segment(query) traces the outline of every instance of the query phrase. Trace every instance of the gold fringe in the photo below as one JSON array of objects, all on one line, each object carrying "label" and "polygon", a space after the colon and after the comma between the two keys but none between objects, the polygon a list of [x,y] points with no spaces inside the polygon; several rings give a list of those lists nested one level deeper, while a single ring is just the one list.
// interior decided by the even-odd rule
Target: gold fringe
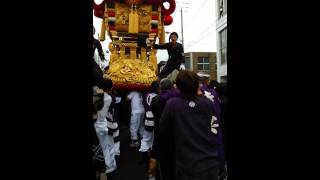
[{"label": "gold fringe", "polygon": [[136,8],[134,10],[133,6],[135,5],[132,5],[131,11],[129,15],[129,25],[128,32],[131,33],[138,33],[139,31],[138,32],[139,28],[139,18]]},{"label": "gold fringe", "polygon": [[100,39],[100,41],[104,41],[105,39],[106,32],[106,28],[104,20],[104,18],[101,25]]},{"label": "gold fringe", "polygon": [[161,33],[159,39],[159,43],[165,43],[165,29],[163,24],[161,27]]}]

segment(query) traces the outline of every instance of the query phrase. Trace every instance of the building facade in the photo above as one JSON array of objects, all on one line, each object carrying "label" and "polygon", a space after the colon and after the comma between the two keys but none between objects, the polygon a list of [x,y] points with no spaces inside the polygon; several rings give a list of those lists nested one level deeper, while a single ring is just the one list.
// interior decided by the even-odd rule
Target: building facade
[{"label": "building facade", "polygon": [[217,39],[217,81],[220,82],[227,82],[227,0],[217,0],[217,7],[216,5],[217,13],[217,17],[218,17],[216,25]]},{"label": "building facade", "polygon": [[185,57],[185,68],[193,71],[197,73],[198,72],[202,72],[206,74],[210,75],[210,81],[213,80],[217,80],[217,57],[215,52],[187,52],[189,53],[184,53]]}]

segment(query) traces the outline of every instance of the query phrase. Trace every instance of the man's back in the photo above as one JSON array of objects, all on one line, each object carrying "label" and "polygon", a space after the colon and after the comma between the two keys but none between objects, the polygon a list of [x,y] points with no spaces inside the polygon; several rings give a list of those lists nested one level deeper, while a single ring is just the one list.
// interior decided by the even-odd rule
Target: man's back
[{"label": "man's back", "polygon": [[108,93],[104,93],[104,104],[103,108],[99,111],[98,112],[98,116],[97,121],[102,122],[102,121],[106,121],[107,114],[110,106],[112,102],[112,98]]},{"label": "man's back", "polygon": [[131,100],[131,105],[132,113],[144,113],[144,107],[142,103],[143,100],[142,95],[141,93],[136,91],[133,91],[129,93],[127,97]]},{"label": "man's back", "polygon": [[216,119],[214,111],[212,108],[212,102],[205,97],[197,97],[196,101],[188,101],[182,98],[173,98],[168,100],[160,120],[160,131],[161,147],[170,148],[175,150],[176,160],[176,171],[181,171],[193,174],[206,170],[217,165],[218,165],[217,155],[218,157],[217,146],[216,125],[214,125]]}]

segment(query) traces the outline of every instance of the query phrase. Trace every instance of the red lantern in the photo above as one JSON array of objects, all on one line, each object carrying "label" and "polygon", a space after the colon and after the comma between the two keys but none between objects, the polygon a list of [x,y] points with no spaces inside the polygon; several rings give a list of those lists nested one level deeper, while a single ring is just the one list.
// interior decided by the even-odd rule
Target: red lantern
[{"label": "red lantern", "polygon": [[[162,0],[162,1],[161,5],[160,3],[161,11],[164,15],[171,15],[174,11],[176,7],[176,5],[175,0]],[[165,8],[163,3],[166,3],[164,2],[168,2],[170,5],[168,9]]]},{"label": "red lantern", "polygon": [[103,18],[104,14],[105,4],[105,0],[102,1],[101,4],[96,4],[94,0],[93,1],[93,3],[94,15],[99,18]]},{"label": "red lantern", "polygon": [[104,15],[103,11],[96,11],[95,9],[94,14],[97,18],[101,18],[101,20],[104,16]]},{"label": "red lantern", "polygon": [[164,25],[168,25],[172,24],[173,20],[172,16],[170,15],[165,15],[164,18],[163,23],[164,21]]},{"label": "red lantern", "polygon": [[103,0],[100,4],[96,4],[94,0],[93,1],[93,8],[95,11],[100,10],[104,10],[105,6],[105,1]]}]

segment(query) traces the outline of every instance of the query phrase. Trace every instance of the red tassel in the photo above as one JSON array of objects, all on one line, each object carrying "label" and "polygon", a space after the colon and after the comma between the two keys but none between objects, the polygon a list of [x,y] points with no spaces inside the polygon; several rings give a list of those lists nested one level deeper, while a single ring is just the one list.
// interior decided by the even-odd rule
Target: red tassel
[{"label": "red tassel", "polygon": [[152,20],[158,20],[158,15],[152,15]]},{"label": "red tassel", "polygon": [[108,11],[108,16],[111,17],[115,17],[115,12],[113,11]]},{"label": "red tassel", "polygon": [[164,25],[168,25],[172,24],[173,20],[172,16],[170,15],[165,15],[164,18]]}]

